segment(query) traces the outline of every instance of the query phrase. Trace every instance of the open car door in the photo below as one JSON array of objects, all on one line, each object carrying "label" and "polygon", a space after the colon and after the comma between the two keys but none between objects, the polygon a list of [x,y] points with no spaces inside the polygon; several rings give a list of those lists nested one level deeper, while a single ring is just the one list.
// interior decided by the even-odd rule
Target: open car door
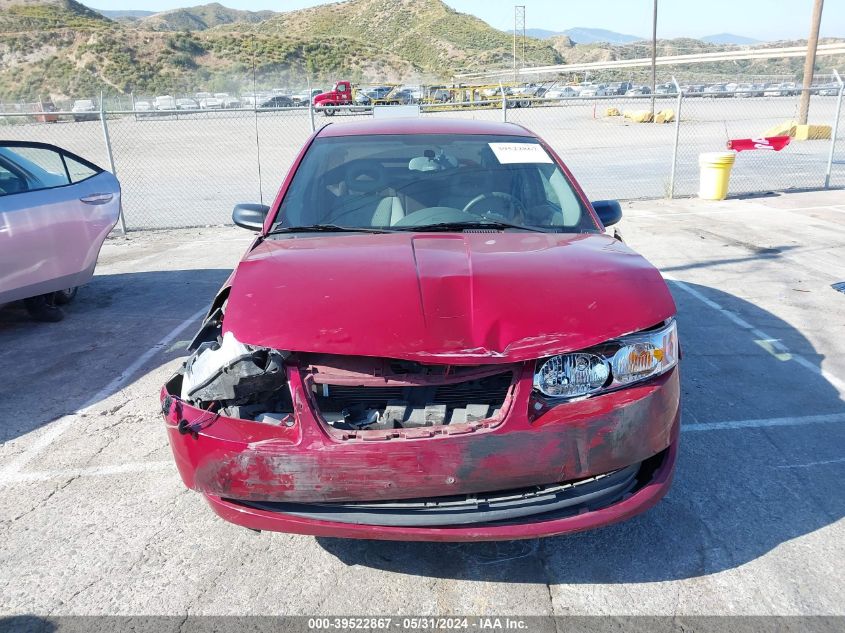
[{"label": "open car door", "polygon": [[76,287],[90,280],[103,242],[118,220],[120,211],[120,185],[113,175],[84,159],[53,145],[32,142],[0,141],[0,304],[20,299]]}]

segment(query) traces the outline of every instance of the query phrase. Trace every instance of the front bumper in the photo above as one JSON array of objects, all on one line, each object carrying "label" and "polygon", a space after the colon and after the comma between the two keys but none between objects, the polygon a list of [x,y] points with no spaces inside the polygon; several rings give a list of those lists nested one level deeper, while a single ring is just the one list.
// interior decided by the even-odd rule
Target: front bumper
[{"label": "front bumper", "polygon": [[[654,505],[669,489],[676,456],[679,421],[679,377],[677,368],[650,382],[585,400],[555,406],[533,420],[530,416],[532,371],[528,367],[517,380],[502,422],[492,427],[449,429],[436,433],[426,428],[405,436],[395,431],[368,437],[343,437],[316,417],[298,372],[289,370],[288,379],[296,412],[290,426],[276,426],[216,416],[177,400],[163,389],[167,430],[179,471],[186,485],[205,494],[214,511],[224,519],[254,529],[340,537],[409,540],[462,540],[531,538],[583,530],[625,519]],[[514,490],[580,480],[618,471],[639,463],[648,464],[638,471],[636,485],[591,504],[570,505],[565,513],[538,512],[504,520],[481,515],[457,525],[418,524],[378,525],[357,522],[367,518],[330,520],[324,515],[290,510],[316,504],[353,504],[446,498]],[[204,428],[195,433],[180,433],[179,420],[186,424]]]}]

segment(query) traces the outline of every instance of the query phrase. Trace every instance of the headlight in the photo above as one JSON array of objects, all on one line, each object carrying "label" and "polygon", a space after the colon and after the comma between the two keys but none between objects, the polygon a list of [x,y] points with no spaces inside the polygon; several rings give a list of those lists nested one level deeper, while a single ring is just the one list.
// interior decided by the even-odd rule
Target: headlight
[{"label": "headlight", "polygon": [[663,327],[622,337],[590,349],[552,357],[539,364],[534,376],[534,387],[544,395],[559,398],[581,397],[625,386],[660,375],[676,365],[678,357],[677,331],[675,321],[671,320]]}]

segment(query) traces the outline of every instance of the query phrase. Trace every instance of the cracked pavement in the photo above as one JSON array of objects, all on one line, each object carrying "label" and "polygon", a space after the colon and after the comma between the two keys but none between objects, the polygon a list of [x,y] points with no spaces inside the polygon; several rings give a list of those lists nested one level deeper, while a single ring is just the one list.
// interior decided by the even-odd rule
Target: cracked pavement
[{"label": "cracked pavement", "polygon": [[62,324],[35,324],[15,305],[0,308],[0,473],[14,460],[23,460],[19,470],[0,479],[0,615],[98,615],[359,614],[670,615],[845,614],[840,594],[845,551],[845,465],[841,448],[845,443],[845,296],[829,287],[845,278],[845,194],[836,191],[781,195],[713,203],[690,200],[626,203],[621,227],[627,241],[668,275],[678,306],[683,353],[684,434],[675,484],[667,498],[651,511],[625,523],[566,537],[502,543],[441,544],[352,541],[247,531],[216,518],[199,495],[184,489],[173,464],[159,412],[158,389],[180,362],[183,347],[197,327],[191,323],[114,391],[77,415],[86,402],[177,326],[207,305],[250,240],[246,231],[228,227],[136,233],[106,241],[95,280],[81,291]]}]

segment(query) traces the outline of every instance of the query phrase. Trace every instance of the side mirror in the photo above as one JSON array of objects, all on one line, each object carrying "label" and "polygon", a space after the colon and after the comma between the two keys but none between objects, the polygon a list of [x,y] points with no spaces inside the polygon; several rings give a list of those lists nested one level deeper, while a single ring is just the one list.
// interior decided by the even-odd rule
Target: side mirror
[{"label": "side mirror", "polygon": [[618,201],[614,200],[600,200],[598,201],[593,201],[592,205],[595,211],[602,223],[605,227],[618,223],[622,217],[622,208]]},{"label": "side mirror", "polygon": [[265,205],[252,203],[237,203],[233,209],[232,216],[233,221],[237,226],[254,231],[258,231],[262,230],[265,220],[271,207]]}]

